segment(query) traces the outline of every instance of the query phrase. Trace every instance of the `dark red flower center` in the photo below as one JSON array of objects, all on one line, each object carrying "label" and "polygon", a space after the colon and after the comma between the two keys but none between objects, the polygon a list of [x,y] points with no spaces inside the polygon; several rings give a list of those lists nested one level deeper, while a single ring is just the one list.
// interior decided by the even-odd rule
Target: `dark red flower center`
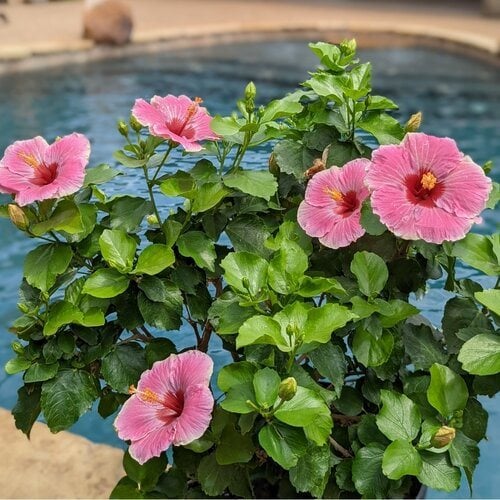
[{"label": "dark red flower center", "polygon": [[32,183],[41,186],[45,186],[51,184],[57,177],[58,166],[55,162],[49,165],[42,163],[37,166],[34,170],[34,174],[31,180]]},{"label": "dark red flower center", "polygon": [[434,174],[429,171],[427,171],[420,174],[409,175],[404,181],[407,188],[407,197],[410,202],[421,205],[430,207],[435,206],[435,200],[440,197],[444,190],[443,184],[439,182]]},{"label": "dark red flower center", "polygon": [[332,200],[336,202],[334,208],[335,213],[343,217],[346,217],[350,215],[359,208],[360,204],[359,200],[355,191],[349,191],[344,194],[337,190],[333,189],[328,189],[327,192]]},{"label": "dark red flower center", "polygon": [[33,169],[33,175],[30,180],[34,184],[40,186],[45,186],[52,183],[56,179],[57,175],[58,168],[58,164],[54,163],[47,165],[42,160],[41,162],[32,154],[21,152],[17,154],[23,161]]},{"label": "dark red flower center", "polygon": [[196,114],[198,110],[200,104],[203,102],[201,98],[196,97],[194,101],[188,107],[184,117],[175,117],[167,123],[167,127],[176,135],[185,137],[187,139],[192,139],[195,134],[195,128],[192,127],[191,123],[192,119]]}]

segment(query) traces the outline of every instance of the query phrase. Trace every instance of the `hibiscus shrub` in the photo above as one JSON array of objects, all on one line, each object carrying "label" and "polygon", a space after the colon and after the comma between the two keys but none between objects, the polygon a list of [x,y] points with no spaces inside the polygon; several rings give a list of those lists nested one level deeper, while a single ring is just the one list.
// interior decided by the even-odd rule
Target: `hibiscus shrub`
[{"label": "hibiscus shrub", "polygon": [[[414,497],[421,484],[449,492],[459,487],[462,470],[470,485],[479,456],[478,442],[486,436],[487,415],[477,396],[494,396],[500,384],[500,292],[497,284],[485,290],[473,279],[461,279],[459,261],[492,277],[500,272],[500,238],[468,232],[486,206],[493,210],[499,191],[479,166],[460,152],[453,140],[418,133],[420,114],[402,125],[389,113],[398,107],[390,99],[371,93],[371,64],[356,61],[354,40],[337,46],[319,42],[310,46],[322,64],[297,91],[261,107],[255,106],[256,88],[250,83],[232,116],[211,118],[199,99],[170,96],[136,101],[130,122],[118,124],[127,145],[115,154],[120,170],[104,165],[86,169],[89,143],[80,135],[67,136],[49,146],[41,137],[10,145],[0,163],[0,190],[15,197],[1,212],[30,237],[44,240],[26,256],[19,306],[22,316],[13,323],[15,357],[6,364],[7,373],[23,372],[24,383],[13,411],[16,426],[28,435],[40,412],[52,432],[68,429],[93,406],[104,419],[112,416],[117,433],[129,446],[124,458],[125,476],[112,492],[112,497],[140,498],[222,496],[243,497]],[[417,297],[424,294],[430,280],[450,293],[439,328],[420,314]],[[135,168],[136,192],[109,196],[100,186]],[[246,169],[245,152],[272,144],[268,168]],[[179,154],[192,158],[191,169],[177,169]],[[218,374],[211,380],[215,350]]]}]

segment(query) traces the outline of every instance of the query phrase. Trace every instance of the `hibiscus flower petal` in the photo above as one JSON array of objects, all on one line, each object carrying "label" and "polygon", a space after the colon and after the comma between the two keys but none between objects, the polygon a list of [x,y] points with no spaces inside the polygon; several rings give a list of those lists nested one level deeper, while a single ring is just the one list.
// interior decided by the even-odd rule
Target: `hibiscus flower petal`
[{"label": "hibiscus flower petal", "polygon": [[134,460],[141,464],[143,464],[154,457],[158,457],[172,445],[175,433],[175,425],[169,425],[161,428],[146,435],[140,439],[132,441],[128,451]]},{"label": "hibiscus flower petal", "polygon": [[318,240],[325,246],[335,249],[345,247],[356,241],[366,233],[360,222],[360,212],[358,211],[346,217],[338,218],[330,230],[322,237]]},{"label": "hibiscus flower petal", "polygon": [[417,221],[418,207],[407,199],[406,192],[406,188],[402,185],[398,187],[390,185],[386,185],[372,192],[371,201],[373,212],[379,216],[382,223],[386,225],[390,231],[399,237],[409,240],[413,240],[418,239],[418,234],[415,226]]},{"label": "hibiscus flower petal", "polygon": [[32,176],[34,165],[39,164],[43,162],[44,155],[48,145],[44,138],[38,136],[32,139],[17,141],[6,148],[2,163],[4,167],[8,168],[11,172],[30,177]]},{"label": "hibiscus flower petal", "polygon": [[371,163],[368,159],[362,158],[347,162],[340,170],[338,177],[338,183],[339,189],[342,193],[346,193],[352,191],[359,193],[358,197],[363,201],[368,196],[369,192],[365,185],[366,172]]},{"label": "hibiscus flower petal", "polygon": [[426,171],[430,171],[437,177],[439,181],[460,162],[462,155],[453,139],[437,137],[421,133],[409,133],[405,137],[401,145],[407,152],[412,166],[415,173],[422,173]]},{"label": "hibiscus flower petal", "polygon": [[416,225],[419,238],[427,242],[432,243],[440,244],[446,241],[456,241],[462,239],[470,229],[475,220],[471,218],[462,218],[448,212],[438,207],[423,207],[418,218]]},{"label": "hibiscus flower petal", "polygon": [[176,430],[173,445],[185,445],[201,437],[207,429],[210,423],[214,400],[211,391],[205,386],[190,386],[184,394],[184,407],[182,413],[176,421]]},{"label": "hibiscus flower petal", "polygon": [[145,402],[141,400],[139,395],[132,395],[124,404],[113,425],[117,431],[119,438],[125,440],[136,440],[140,439],[149,433],[162,427],[164,423],[159,417],[162,408],[160,404],[151,402]]},{"label": "hibiscus flower petal", "polygon": [[336,221],[340,217],[334,212],[331,202],[330,206],[322,207],[313,206],[304,200],[299,206],[297,216],[297,220],[302,229],[310,236],[315,237],[321,237],[331,230]]},{"label": "hibiscus flower petal", "polygon": [[152,126],[156,124],[165,122],[166,118],[161,112],[161,111],[149,103],[142,99],[136,99],[135,103],[132,109],[132,113],[135,118],[144,126]]},{"label": "hibiscus flower petal", "polygon": [[365,181],[370,190],[374,190],[383,188],[388,185],[400,187],[405,178],[416,173],[410,162],[409,157],[405,149],[402,145],[385,145],[372,152],[372,164],[368,166]]},{"label": "hibiscus flower petal", "polygon": [[475,217],[484,209],[492,187],[491,179],[486,176],[482,168],[476,164],[468,157],[464,157],[457,166],[446,177],[443,182],[444,187],[441,195],[435,200],[436,206],[441,208],[460,217]]},{"label": "hibiscus flower petal", "polygon": [[16,203],[20,206],[25,206],[37,201],[56,198],[58,197],[58,186],[52,183],[44,186],[31,185],[27,188],[20,191],[16,194],[15,199]]},{"label": "hibiscus flower petal", "polygon": [[310,205],[317,207],[324,207],[332,205],[332,201],[331,192],[336,190],[340,192],[339,177],[341,169],[337,167],[332,167],[315,174],[308,183],[305,195],[305,201]]}]

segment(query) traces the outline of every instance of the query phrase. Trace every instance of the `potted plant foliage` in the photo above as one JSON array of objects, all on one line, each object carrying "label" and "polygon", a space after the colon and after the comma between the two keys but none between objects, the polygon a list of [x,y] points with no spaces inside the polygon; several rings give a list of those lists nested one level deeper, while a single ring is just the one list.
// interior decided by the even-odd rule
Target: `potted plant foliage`
[{"label": "potted plant foliage", "polygon": [[[14,357],[5,365],[8,373],[24,372],[13,413],[17,427],[27,435],[41,413],[52,432],[68,429],[91,407],[113,422],[119,437],[130,445],[123,459],[126,475],[111,493],[112,498],[209,497],[415,497],[421,485],[447,491],[458,489],[462,472],[471,484],[489,417],[476,397],[496,394],[500,369],[499,290],[491,277],[489,290],[456,272],[457,265],[468,265],[492,277],[499,274],[500,238],[469,232],[485,208],[493,209],[500,190],[483,169],[459,151],[455,141],[418,132],[421,116],[415,115],[403,126],[391,114],[397,104],[371,92],[371,64],[357,62],[355,41],[310,44],[321,65],[296,92],[257,108],[255,86],[250,82],[231,117],[211,117],[198,98],[169,96],[135,101],[130,122],[117,126],[127,144],[113,156],[123,168],[104,165],[88,168],[89,140],[77,133],[47,143],[41,136],[9,145],[0,163],[0,190],[14,197],[2,210],[25,235],[42,241],[26,257],[18,307],[23,314],[12,324]],[[416,298],[425,292],[430,281],[453,294],[443,307],[442,325],[432,325],[420,312]],[[273,145],[268,164],[259,169],[245,168],[245,152],[266,143]],[[132,172],[137,192],[109,197],[102,186]],[[168,334],[183,328],[187,349],[178,349]],[[217,344],[223,351],[214,378],[211,346]],[[193,159],[191,169],[179,169],[175,162],[181,153]],[[175,208],[165,209],[165,196]]]}]

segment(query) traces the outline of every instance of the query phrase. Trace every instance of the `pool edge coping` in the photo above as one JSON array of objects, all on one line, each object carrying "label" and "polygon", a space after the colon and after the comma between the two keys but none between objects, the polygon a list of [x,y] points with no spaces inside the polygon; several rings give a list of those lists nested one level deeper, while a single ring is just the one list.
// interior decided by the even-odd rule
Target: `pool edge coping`
[{"label": "pool edge coping", "polygon": [[249,41],[266,41],[278,38],[303,39],[307,37],[312,40],[321,38],[330,41],[336,41],[349,36],[358,38],[360,47],[388,46],[388,36],[396,46],[417,45],[421,44],[454,52],[465,50],[465,55],[485,59],[496,64],[500,63],[500,41],[493,37],[454,29],[446,29],[418,24],[405,24],[397,26],[387,23],[379,23],[372,25],[354,22],[323,22],[287,23],[230,23],[157,30],[135,33],[130,44],[121,47],[96,45],[91,40],[56,41],[25,45],[0,47],[0,75],[5,74],[40,69],[72,63],[85,63],[93,61],[172,49],[177,49]]}]

